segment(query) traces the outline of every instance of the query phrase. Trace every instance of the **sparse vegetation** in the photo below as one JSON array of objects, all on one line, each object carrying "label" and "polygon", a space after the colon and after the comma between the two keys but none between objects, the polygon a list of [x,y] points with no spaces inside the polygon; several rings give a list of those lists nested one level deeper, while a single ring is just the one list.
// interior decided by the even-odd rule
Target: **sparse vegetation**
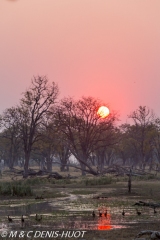
[{"label": "sparse vegetation", "polygon": [[0,195],[7,195],[20,197],[27,196],[32,196],[33,194],[32,189],[31,191],[31,186],[20,181],[16,182],[9,183],[11,182],[6,182],[0,183]]},{"label": "sparse vegetation", "polygon": [[30,178],[25,180],[25,184],[33,186],[31,185],[34,185],[43,184],[48,183],[48,179],[47,178],[33,177],[34,178]]},{"label": "sparse vegetation", "polygon": [[88,186],[89,186],[104,185],[113,183],[117,180],[116,179],[110,176],[103,176],[105,177],[101,177],[89,178],[88,180],[88,178],[84,180],[85,185]]}]

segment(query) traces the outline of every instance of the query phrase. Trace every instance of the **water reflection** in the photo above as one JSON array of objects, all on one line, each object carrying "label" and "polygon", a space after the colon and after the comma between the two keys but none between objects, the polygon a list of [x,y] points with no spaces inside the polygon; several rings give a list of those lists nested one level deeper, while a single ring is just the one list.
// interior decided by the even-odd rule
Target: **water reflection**
[{"label": "water reflection", "polygon": [[[128,224],[132,224],[140,222],[152,222],[160,219],[159,214],[154,214],[153,209],[144,209],[141,217],[137,216],[134,206],[130,206],[125,209],[125,216],[122,215],[122,211],[119,207],[111,206],[107,206],[101,203],[97,206],[100,208],[94,209],[95,215],[94,217],[93,212],[93,203],[88,202],[83,204],[78,202],[66,200],[66,197],[64,201],[55,199],[51,199],[48,201],[45,200],[36,202],[32,199],[25,200],[19,199],[19,205],[17,200],[12,200],[12,202],[8,200],[1,201],[0,210],[0,224],[4,223],[8,225],[8,221],[7,216],[11,216],[13,219],[13,223],[9,225],[12,229],[15,227],[21,227],[21,215],[25,215],[25,228],[32,229],[37,227],[40,229],[46,228],[52,229],[53,227],[57,229],[64,229],[95,230],[106,230],[106,231],[118,228],[123,228],[128,226]],[[38,223],[35,219],[36,213],[42,216],[42,221]],[[3,228],[1,225],[0,229]]]},{"label": "water reflection", "polygon": [[22,204],[13,204],[0,206],[0,215],[2,216],[11,215],[18,216],[23,214],[24,215],[30,215],[34,213],[39,213],[50,212],[54,210],[54,207],[49,205],[49,202],[37,202],[39,203]]},{"label": "water reflection", "polygon": [[101,217],[100,216],[96,216],[93,218],[91,213],[91,216],[86,218],[85,216],[74,216],[74,220],[73,217],[68,217],[62,220],[62,218],[59,222],[57,218],[56,224],[56,228],[61,229],[71,229],[90,230],[111,230],[117,228],[123,228],[127,226],[123,225],[118,225],[115,223],[111,221],[111,215],[109,212],[106,217],[103,213]]},{"label": "water reflection", "polygon": [[[64,210],[61,210],[60,206],[57,207],[57,203],[52,201],[35,202],[31,202],[27,204],[23,203],[18,204],[13,202],[9,205],[1,205],[0,210],[1,216],[6,216],[5,221],[8,225],[7,216],[9,215],[13,217],[14,221],[9,227],[13,228],[16,227],[21,226],[21,215],[25,215],[25,228],[26,226],[30,229],[34,228],[35,226],[39,228],[48,228],[52,230],[53,226],[57,229],[68,229],[91,230],[110,230],[116,228],[123,228],[117,225],[117,218],[115,222],[114,213],[113,216],[114,220],[111,221],[111,210],[109,207],[108,209],[103,207],[100,209],[95,210],[95,216],[93,216],[92,211],[78,211],[80,210],[75,211],[72,209],[68,209],[65,214]],[[36,223],[35,216],[36,213],[40,214],[43,216],[41,221],[38,226]]]},{"label": "water reflection", "polygon": [[107,216],[102,215],[102,217],[99,217],[98,222],[98,230],[111,230],[112,229],[111,222],[111,215],[107,213]]}]

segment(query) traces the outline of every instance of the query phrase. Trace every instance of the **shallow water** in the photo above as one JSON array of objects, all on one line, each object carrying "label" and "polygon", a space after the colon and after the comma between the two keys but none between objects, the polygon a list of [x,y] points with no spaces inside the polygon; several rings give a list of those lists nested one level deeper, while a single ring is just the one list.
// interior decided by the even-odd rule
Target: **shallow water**
[{"label": "shallow water", "polygon": [[[160,209],[157,209],[157,213],[155,215],[152,208],[145,207],[141,207],[137,208],[142,212],[140,216],[137,215],[135,206],[132,204],[136,201],[125,197],[117,198],[97,199],[93,199],[93,194],[83,195],[76,195],[68,193],[67,197],[56,198],[47,200],[48,199],[39,200],[39,201],[32,199],[23,199],[8,201],[8,204],[2,200],[0,206],[0,230],[5,229],[3,228],[15,229],[17,230],[22,228],[21,223],[21,215],[24,215],[25,221],[25,228],[30,229],[45,229],[53,229],[53,227],[56,229],[68,229],[91,230],[109,230],[129,227],[137,223],[150,223],[156,221],[160,221]],[[42,215],[42,220],[38,222],[35,218],[35,214]],[[8,215],[12,217],[13,220],[12,223],[8,223]],[[92,211],[94,210],[96,214],[95,218],[92,217]],[[125,212],[125,216],[122,216],[122,212],[123,208]],[[102,213],[102,217],[99,217],[99,209]],[[104,213],[107,209],[107,216],[104,216]]]}]

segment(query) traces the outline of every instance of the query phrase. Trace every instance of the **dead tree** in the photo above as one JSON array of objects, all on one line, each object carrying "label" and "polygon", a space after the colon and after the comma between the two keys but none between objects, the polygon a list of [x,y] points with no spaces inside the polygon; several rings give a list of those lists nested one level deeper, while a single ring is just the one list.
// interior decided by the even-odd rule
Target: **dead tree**
[{"label": "dead tree", "polygon": [[137,235],[135,240],[137,239],[138,240],[138,238],[144,235],[150,235],[150,239],[153,240],[155,240],[160,239],[160,232],[156,231],[146,230],[144,231],[142,231]]}]

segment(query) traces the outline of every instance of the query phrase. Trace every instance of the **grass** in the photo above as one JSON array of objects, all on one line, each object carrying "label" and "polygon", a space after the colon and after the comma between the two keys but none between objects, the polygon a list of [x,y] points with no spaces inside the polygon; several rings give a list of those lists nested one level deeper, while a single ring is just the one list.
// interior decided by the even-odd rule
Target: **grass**
[{"label": "grass", "polygon": [[139,176],[135,176],[134,175],[133,180],[138,181],[140,180],[141,181],[155,180],[159,180],[159,177],[155,175],[151,174],[146,174],[144,175]]},{"label": "grass", "polygon": [[83,180],[85,185],[88,186],[92,186],[105,185],[113,183],[115,183],[116,179],[115,179],[111,176],[103,176],[105,177],[100,177],[90,178]]},{"label": "grass", "polygon": [[34,178],[29,178],[25,180],[24,179],[24,183],[28,185],[33,185],[31,186],[35,185],[44,184],[48,183],[48,179],[40,177],[32,177]]},{"label": "grass", "polygon": [[31,187],[27,184],[23,183],[25,182],[17,181],[19,182],[15,181],[17,182],[11,182],[13,183],[8,182],[4,182],[2,183],[1,181],[0,186],[0,195],[7,195],[20,197],[27,196],[32,196],[33,194]]},{"label": "grass", "polygon": [[70,179],[59,179],[61,180],[57,180],[56,184],[57,183],[60,185],[69,184],[74,183],[74,181]]}]

